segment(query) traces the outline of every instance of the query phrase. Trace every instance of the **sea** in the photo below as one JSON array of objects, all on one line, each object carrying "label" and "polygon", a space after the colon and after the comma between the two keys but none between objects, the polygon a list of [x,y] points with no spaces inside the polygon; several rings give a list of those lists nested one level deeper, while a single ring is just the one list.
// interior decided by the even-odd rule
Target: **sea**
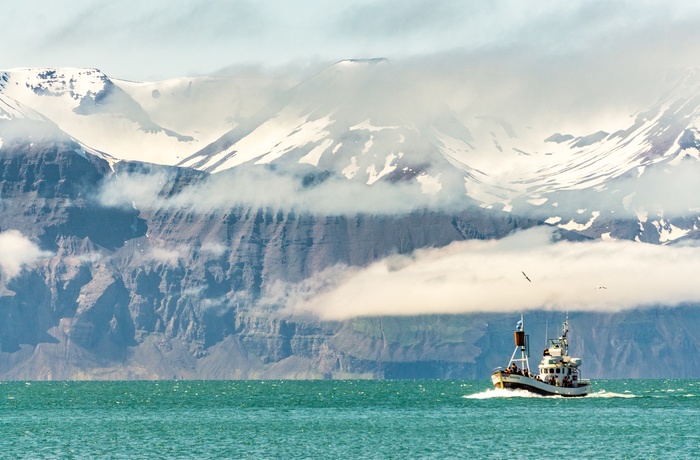
[{"label": "sea", "polygon": [[697,458],[700,454],[700,380],[593,380],[591,395],[581,398],[541,397],[522,391],[496,390],[485,380],[352,380],[344,381],[212,381],[0,382],[0,457],[10,459],[86,459],[97,458],[122,459],[456,459],[609,459],[676,459]]}]

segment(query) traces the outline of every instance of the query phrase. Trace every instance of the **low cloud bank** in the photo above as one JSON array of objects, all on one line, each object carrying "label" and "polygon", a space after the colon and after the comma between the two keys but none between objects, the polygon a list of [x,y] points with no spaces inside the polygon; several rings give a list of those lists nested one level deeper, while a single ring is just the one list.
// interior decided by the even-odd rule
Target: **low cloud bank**
[{"label": "low cloud bank", "polygon": [[[389,214],[402,214],[428,207],[432,209],[459,209],[473,202],[466,197],[464,192],[439,195],[422,194],[421,185],[418,181],[395,183],[376,183],[371,186],[347,180],[343,177],[322,177],[317,184],[304,186],[309,177],[303,174],[280,172],[259,166],[237,168],[212,175],[182,188],[174,195],[167,197],[160,193],[164,186],[173,180],[173,176],[165,171],[159,172],[120,174],[104,184],[98,200],[105,206],[130,207],[135,206],[139,209],[186,209],[204,213],[237,207],[268,208],[337,215],[364,213]],[[308,170],[309,175],[319,172]]]},{"label": "low cloud bank", "polygon": [[573,242],[553,241],[552,229],[536,228],[519,232],[500,240],[455,242],[444,248],[419,250],[411,256],[392,256],[364,268],[336,267],[298,285],[273,287],[272,299],[286,302],[286,310],[292,314],[312,314],[329,321],[362,316],[436,314],[485,312],[517,312],[536,309],[607,312],[656,305],[672,305],[700,301],[700,285],[695,281],[700,269],[700,246],[662,246],[620,241]]},{"label": "low cloud bank", "polygon": [[52,253],[41,250],[38,246],[20,232],[16,230],[9,230],[0,233],[0,271],[5,276],[9,278],[13,278],[21,272],[22,268],[42,258],[49,257]]},{"label": "low cloud bank", "polygon": [[[270,208],[329,215],[353,215],[359,213],[399,215],[426,208],[446,212],[455,212],[478,203],[466,195],[464,188],[457,183],[446,183],[446,187],[438,194],[424,194],[418,181],[403,181],[398,183],[378,182],[370,186],[335,176],[324,177],[315,184],[304,187],[305,175],[274,170],[255,165],[237,168],[209,176],[180,188],[176,194],[166,196],[160,192],[174,180],[174,175],[164,170],[116,175],[113,179],[104,183],[99,198],[102,205],[142,209],[185,209],[203,213],[230,209],[234,207]],[[637,220],[639,213],[670,218],[697,215],[700,205],[700,184],[696,179],[700,173],[700,163],[692,158],[683,164],[649,168],[642,176],[614,181],[604,190],[574,190],[545,195],[546,203],[540,206],[517,206],[513,213],[544,219],[555,216],[567,219],[578,215],[580,209],[614,214],[617,219],[623,218]],[[322,178],[319,171],[307,171]]]}]

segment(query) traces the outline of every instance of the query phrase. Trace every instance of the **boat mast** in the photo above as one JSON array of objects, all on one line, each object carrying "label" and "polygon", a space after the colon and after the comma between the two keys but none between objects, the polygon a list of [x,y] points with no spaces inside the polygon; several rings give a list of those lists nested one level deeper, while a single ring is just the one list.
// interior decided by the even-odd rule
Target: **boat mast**
[{"label": "boat mast", "polygon": [[568,311],[566,314],[565,321],[563,324],[563,331],[560,339],[561,343],[560,346],[562,347],[562,351],[563,355],[568,355],[568,341],[567,337],[568,331],[568,324],[569,326],[568,319]]},{"label": "boat mast", "polygon": [[[514,333],[515,348],[508,366],[512,363],[520,363],[520,370],[524,371],[525,369],[530,370],[528,357],[529,355],[529,336],[525,335],[524,326],[524,319],[522,314],[521,317],[517,324]],[[519,350],[520,352],[520,358],[515,358]]]}]

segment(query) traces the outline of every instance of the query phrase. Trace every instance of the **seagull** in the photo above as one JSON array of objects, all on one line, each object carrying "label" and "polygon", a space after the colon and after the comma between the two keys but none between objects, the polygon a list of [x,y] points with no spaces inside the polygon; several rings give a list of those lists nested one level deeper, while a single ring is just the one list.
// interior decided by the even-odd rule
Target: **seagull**
[{"label": "seagull", "polygon": [[526,275],[524,271],[521,272],[527,280],[529,282],[531,282],[530,278]]},{"label": "seagull", "polygon": [[597,287],[597,289],[607,289],[607,287],[605,286],[601,286]]}]

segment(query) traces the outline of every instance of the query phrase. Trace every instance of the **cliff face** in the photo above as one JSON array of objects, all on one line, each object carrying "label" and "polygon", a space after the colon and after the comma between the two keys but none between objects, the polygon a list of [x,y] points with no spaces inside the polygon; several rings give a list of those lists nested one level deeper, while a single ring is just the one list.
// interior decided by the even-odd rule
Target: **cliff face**
[{"label": "cliff face", "polygon": [[[449,214],[425,210],[396,216],[354,215],[315,215],[280,209],[231,208],[201,211],[185,207],[106,206],[98,199],[101,187],[123,174],[137,170],[151,174],[163,167],[121,162],[111,169],[107,162],[82,150],[78,144],[66,139],[31,143],[5,142],[0,149],[0,232],[17,231],[34,242],[45,254],[14,273],[2,272],[0,282],[0,379],[152,378],[405,378],[409,377],[482,378],[510,356],[513,318],[502,315],[475,315],[363,318],[344,321],[322,321],[285,312],[270,293],[287,283],[298,283],[338,264],[362,267],[390,254],[407,254],[419,248],[440,247],[459,240],[501,238],[516,229],[529,228],[539,222],[477,207]],[[583,355],[589,377],[649,376],[698,377],[700,343],[693,333],[700,327],[697,311],[689,307],[663,311],[658,309],[622,314],[579,314],[571,319],[578,334],[573,351]],[[202,180],[205,173],[170,168],[158,196],[175,197],[186,184]],[[555,314],[535,313],[528,319],[532,335],[544,338],[543,323],[561,321]],[[652,366],[648,356],[658,357]]]}]

